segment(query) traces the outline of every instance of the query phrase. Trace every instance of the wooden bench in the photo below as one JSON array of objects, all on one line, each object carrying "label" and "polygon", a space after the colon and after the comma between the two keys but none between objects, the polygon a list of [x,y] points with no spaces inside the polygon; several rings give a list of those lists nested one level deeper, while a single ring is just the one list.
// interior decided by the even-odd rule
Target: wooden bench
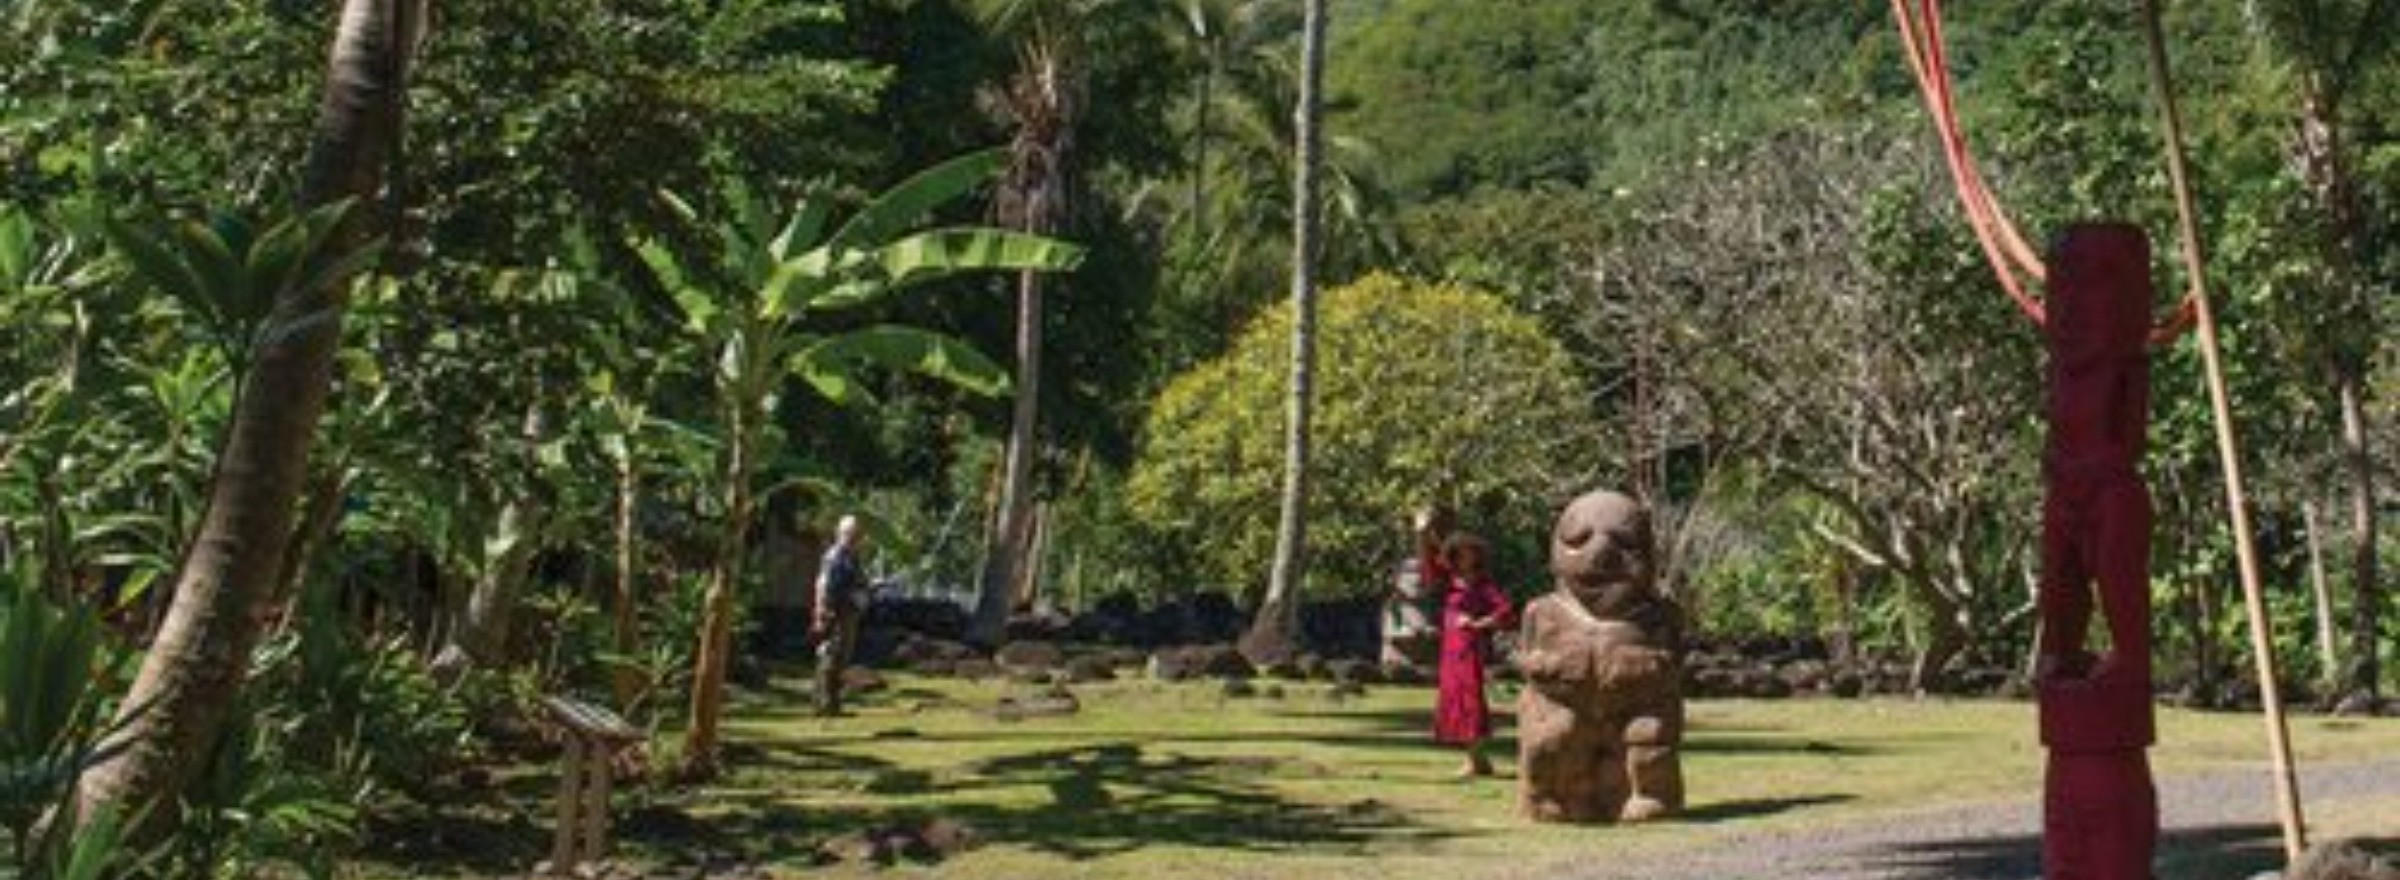
[{"label": "wooden bench", "polygon": [[551,859],[536,872],[551,876],[579,876],[582,863],[600,860],[605,853],[610,816],[610,796],[616,760],[628,749],[641,743],[646,737],[609,709],[576,699],[550,695],[541,701],[548,721],[561,736],[565,746],[557,830]]}]

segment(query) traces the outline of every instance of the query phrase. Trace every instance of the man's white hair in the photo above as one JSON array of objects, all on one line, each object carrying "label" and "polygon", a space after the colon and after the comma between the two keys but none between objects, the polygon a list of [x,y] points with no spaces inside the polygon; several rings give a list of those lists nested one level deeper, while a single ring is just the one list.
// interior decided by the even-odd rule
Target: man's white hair
[{"label": "man's white hair", "polygon": [[845,514],[837,521],[837,535],[844,537],[855,536],[859,531],[861,525],[857,516]]}]

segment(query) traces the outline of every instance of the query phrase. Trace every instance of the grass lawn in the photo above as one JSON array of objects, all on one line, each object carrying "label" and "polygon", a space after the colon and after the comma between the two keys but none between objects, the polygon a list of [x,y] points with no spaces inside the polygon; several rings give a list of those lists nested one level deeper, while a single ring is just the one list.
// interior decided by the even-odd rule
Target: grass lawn
[{"label": "grass lawn", "polygon": [[[2026,796],[2038,789],[2041,759],[2029,704],[1971,701],[1706,701],[1693,704],[1684,760],[1691,807],[1678,821],[1644,827],[1536,827],[1514,816],[1513,739],[1499,739],[1500,777],[1464,783],[1451,777],[1458,758],[1428,741],[1431,690],[1389,687],[1337,702],[1324,684],[1285,684],[1283,697],[1227,698],[1215,683],[1172,685],[1135,681],[1077,687],[1081,713],[1005,722],[988,710],[1016,685],[902,678],[840,720],[811,718],[800,694],[783,686],[745,699],[728,725],[739,768],[712,787],[685,794],[634,797],[618,853],[638,863],[687,863],[710,858],[766,867],[773,876],[841,877],[896,873],[853,865],[811,866],[816,844],[841,833],[935,816],[964,821],[985,844],[949,862],[896,868],[904,876],[1000,878],[1325,878],[1361,876],[1362,867],[1451,880],[1505,876],[1609,854],[1690,844],[1738,830],[1834,823],[1943,804]],[[2155,765],[2161,775],[2258,766],[2264,728],[2255,716],[2161,710]],[[2400,757],[2400,721],[2296,718],[2294,741],[2303,762],[2335,762]],[[2365,833],[2384,805],[2349,804],[2311,817],[2322,834]],[[530,796],[507,834],[518,853],[537,852],[550,821]],[[434,874],[445,866],[404,860],[381,869]],[[537,794],[546,776],[520,787]]]}]

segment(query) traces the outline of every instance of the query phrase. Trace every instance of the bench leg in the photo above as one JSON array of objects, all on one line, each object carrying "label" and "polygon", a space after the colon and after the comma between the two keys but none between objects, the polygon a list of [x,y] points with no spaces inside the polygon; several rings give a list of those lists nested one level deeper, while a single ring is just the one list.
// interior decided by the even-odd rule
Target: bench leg
[{"label": "bench leg", "polygon": [[582,860],[597,862],[604,857],[607,845],[613,770],[609,748],[595,744],[596,747],[587,752],[585,762],[588,774],[584,790],[584,831],[582,835]]},{"label": "bench leg", "polygon": [[557,827],[553,850],[550,861],[550,873],[555,876],[575,876],[581,848],[578,843],[586,761],[585,745],[580,737],[568,736],[567,740],[561,792],[558,804]]}]

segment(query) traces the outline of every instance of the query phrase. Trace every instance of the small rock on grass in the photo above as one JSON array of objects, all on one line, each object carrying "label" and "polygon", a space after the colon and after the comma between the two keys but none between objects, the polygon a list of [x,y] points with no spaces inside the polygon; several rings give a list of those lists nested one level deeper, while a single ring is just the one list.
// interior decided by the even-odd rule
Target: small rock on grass
[{"label": "small rock on grass", "polygon": [[819,845],[813,852],[818,864],[840,863],[890,865],[903,859],[930,864],[954,857],[980,845],[980,834],[964,823],[943,816],[922,822],[893,824],[837,836]]},{"label": "small rock on grass", "polygon": [[872,670],[860,667],[848,667],[841,671],[841,689],[845,695],[869,694],[886,690],[890,687],[884,677]]}]

